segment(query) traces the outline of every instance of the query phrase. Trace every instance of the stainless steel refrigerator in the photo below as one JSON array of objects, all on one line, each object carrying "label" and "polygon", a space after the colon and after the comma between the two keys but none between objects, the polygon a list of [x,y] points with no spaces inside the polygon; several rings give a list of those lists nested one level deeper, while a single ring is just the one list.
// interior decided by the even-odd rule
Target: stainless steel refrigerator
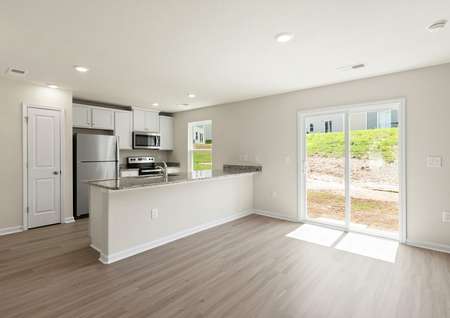
[{"label": "stainless steel refrigerator", "polygon": [[118,137],[106,135],[83,134],[79,133],[74,135],[74,164],[75,170],[74,187],[75,191],[74,196],[74,216],[78,217],[89,214],[89,187],[86,181],[97,180],[113,179],[118,176],[119,154]]}]

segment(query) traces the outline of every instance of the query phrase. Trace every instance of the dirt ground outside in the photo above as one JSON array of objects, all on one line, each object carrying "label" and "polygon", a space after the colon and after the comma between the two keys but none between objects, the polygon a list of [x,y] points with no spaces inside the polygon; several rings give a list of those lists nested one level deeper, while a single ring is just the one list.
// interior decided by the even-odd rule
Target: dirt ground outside
[{"label": "dirt ground outside", "polygon": [[[388,163],[379,158],[363,159],[351,158],[351,165],[351,222],[372,229],[395,232],[399,230],[399,195],[398,162]],[[312,218],[326,218],[336,220],[344,220],[345,197],[344,180],[344,158],[330,158],[318,156],[308,157],[307,192],[308,215]]]}]

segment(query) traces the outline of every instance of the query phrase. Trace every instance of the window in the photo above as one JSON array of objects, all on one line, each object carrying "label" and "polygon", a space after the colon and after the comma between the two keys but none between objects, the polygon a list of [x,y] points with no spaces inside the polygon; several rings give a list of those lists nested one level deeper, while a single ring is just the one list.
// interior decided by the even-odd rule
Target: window
[{"label": "window", "polygon": [[194,172],[206,172],[212,170],[212,148],[213,144],[212,133],[212,121],[206,120],[207,121],[193,122],[189,123],[188,130],[189,137],[188,154],[188,159],[190,170]]}]

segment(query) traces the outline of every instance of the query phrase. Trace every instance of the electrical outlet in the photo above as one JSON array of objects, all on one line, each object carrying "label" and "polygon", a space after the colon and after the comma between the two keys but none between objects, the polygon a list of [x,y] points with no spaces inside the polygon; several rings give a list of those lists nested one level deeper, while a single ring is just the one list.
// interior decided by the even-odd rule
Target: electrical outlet
[{"label": "electrical outlet", "polygon": [[151,219],[157,219],[159,215],[158,209],[156,208],[152,208],[151,211]]},{"label": "electrical outlet", "polygon": [[427,159],[427,167],[432,168],[441,168],[442,166],[442,158],[438,156],[428,156]]},{"label": "electrical outlet", "polygon": [[444,211],[442,214],[442,222],[446,223],[450,223],[450,211]]}]

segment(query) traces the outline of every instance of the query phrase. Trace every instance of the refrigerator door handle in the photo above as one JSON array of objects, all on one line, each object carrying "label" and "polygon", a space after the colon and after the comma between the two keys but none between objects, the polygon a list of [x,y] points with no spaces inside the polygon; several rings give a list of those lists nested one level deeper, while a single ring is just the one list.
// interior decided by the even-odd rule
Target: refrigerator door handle
[{"label": "refrigerator door handle", "polygon": [[120,150],[120,143],[119,136],[116,136],[116,180],[118,180],[120,176],[120,154],[119,156]]}]

